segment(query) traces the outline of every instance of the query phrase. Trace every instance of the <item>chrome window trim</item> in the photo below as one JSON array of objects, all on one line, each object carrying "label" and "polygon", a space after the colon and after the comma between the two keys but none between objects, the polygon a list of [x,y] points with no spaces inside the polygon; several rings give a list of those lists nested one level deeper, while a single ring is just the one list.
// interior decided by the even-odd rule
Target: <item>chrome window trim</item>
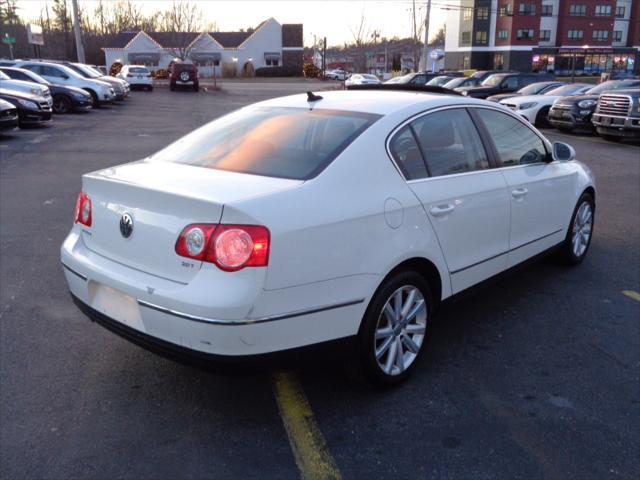
[{"label": "chrome window trim", "polygon": [[[463,104],[442,106],[433,108],[416,113],[399,124],[389,133],[385,142],[385,148],[388,156],[396,169],[404,181],[409,184],[437,179],[457,177],[463,175],[467,175],[483,173],[491,171],[501,171],[505,169],[522,168],[537,165],[547,165],[553,162],[539,162],[522,165],[515,165],[496,167],[491,166],[485,169],[437,176],[433,177],[429,176],[423,178],[408,180],[404,177],[402,171],[392,155],[390,148],[390,144],[395,136],[402,128],[416,119],[426,115],[446,110],[464,108],[462,109],[472,108],[493,110],[511,116],[525,126],[541,140],[546,148],[549,155],[552,150],[551,142],[547,139],[539,132],[528,121],[508,109],[489,105],[469,104],[465,103]],[[473,124],[477,127],[473,118],[471,118]]]}]

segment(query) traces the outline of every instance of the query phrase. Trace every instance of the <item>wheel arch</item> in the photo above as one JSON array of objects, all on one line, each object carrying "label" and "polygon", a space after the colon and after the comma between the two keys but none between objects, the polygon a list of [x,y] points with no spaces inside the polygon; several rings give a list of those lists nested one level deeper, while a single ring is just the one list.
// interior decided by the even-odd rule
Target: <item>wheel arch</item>
[{"label": "wheel arch", "polygon": [[413,257],[402,261],[390,270],[381,281],[377,287],[376,291],[391,277],[401,271],[414,271],[422,276],[427,282],[432,291],[433,299],[435,303],[434,308],[434,312],[441,303],[442,298],[443,280],[439,271],[435,264],[425,257]]}]

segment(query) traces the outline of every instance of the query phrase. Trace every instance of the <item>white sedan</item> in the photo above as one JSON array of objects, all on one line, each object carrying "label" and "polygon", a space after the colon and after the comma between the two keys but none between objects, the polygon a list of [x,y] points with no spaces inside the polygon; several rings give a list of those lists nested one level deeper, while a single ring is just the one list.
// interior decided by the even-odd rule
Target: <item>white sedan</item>
[{"label": "white sedan", "polygon": [[509,108],[536,126],[541,127],[547,125],[547,119],[550,108],[557,99],[567,96],[580,95],[593,87],[593,85],[578,83],[563,85],[539,95],[533,95],[517,96],[505,99],[499,102]]},{"label": "white sedan", "polygon": [[372,74],[352,74],[345,82],[345,86],[360,85],[373,85],[381,83],[378,77]]},{"label": "white sedan", "polygon": [[551,144],[523,118],[498,105],[455,95],[395,91],[367,90],[326,92],[273,99],[247,107],[213,121],[146,159],[83,175],[72,228],[60,251],[67,283],[77,305],[94,320],[136,343],[176,355],[208,360],[253,357],[348,338],[356,363],[375,384],[393,384],[407,377],[426,348],[427,331],[441,301],[537,255],[555,249],[564,263],[579,264],[587,254],[593,229],[596,196],[593,176],[588,168],[574,159],[575,151],[564,143]]}]

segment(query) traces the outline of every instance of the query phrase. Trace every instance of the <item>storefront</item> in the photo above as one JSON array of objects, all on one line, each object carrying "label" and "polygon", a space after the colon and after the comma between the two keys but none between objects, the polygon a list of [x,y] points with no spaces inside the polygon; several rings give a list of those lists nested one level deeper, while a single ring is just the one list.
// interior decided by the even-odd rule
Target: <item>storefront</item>
[{"label": "storefront", "polygon": [[552,72],[559,76],[576,74],[577,75],[598,75],[605,72],[632,72],[636,70],[636,63],[638,56],[638,50],[634,48],[593,48],[584,47],[580,48],[564,48],[554,49],[546,48],[532,49],[532,72]]}]

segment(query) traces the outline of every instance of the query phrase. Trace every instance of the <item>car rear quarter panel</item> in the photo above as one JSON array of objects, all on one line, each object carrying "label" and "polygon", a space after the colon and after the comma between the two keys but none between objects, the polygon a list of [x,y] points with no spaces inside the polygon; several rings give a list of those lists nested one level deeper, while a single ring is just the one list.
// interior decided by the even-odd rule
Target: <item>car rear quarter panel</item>
[{"label": "car rear quarter panel", "polygon": [[337,288],[333,295],[336,299],[344,296],[344,291],[351,290],[350,294],[369,298],[386,274],[403,261],[415,257],[426,258],[436,265],[441,275],[443,296],[449,296],[450,283],[440,248],[422,206],[398,172],[386,153],[385,142],[387,135],[404,117],[395,119],[380,119],[344,151],[320,175],[297,188],[258,198],[226,205],[222,221],[226,223],[254,223],[267,226],[271,233],[271,248],[265,290],[275,290],[327,282]]}]

